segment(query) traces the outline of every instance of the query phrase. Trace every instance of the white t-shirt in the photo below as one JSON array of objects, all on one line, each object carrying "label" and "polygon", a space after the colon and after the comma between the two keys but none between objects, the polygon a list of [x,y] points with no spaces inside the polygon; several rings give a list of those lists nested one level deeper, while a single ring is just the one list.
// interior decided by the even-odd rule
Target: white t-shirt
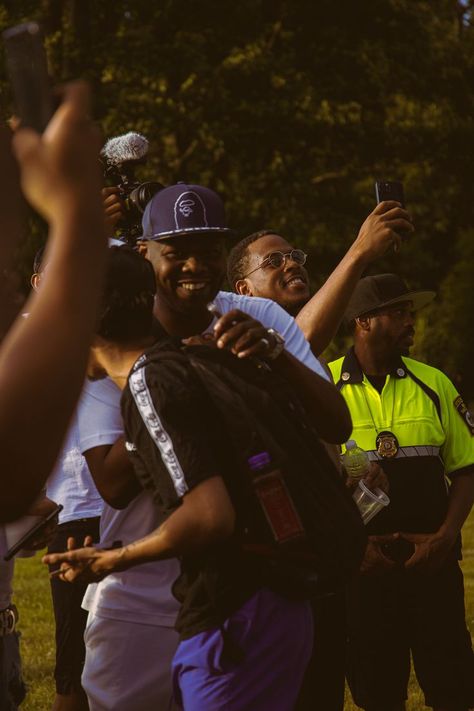
[{"label": "white t-shirt", "polygon": [[85,459],[82,454],[79,443],[79,433],[77,415],[76,411],[69,429],[61,452],[58,458],[54,469],[47,482],[46,495],[51,499],[64,507],[59,516],[59,523],[63,523],[81,518],[97,517],[101,515],[104,503],[96,488]]},{"label": "white t-shirt", "polygon": [[[176,559],[141,564],[121,573],[111,574],[99,583],[88,586],[83,602],[83,608],[104,617],[124,621],[138,622],[165,627],[173,627],[179,606],[171,592],[171,586],[179,574],[179,564]],[[87,383],[78,410],[80,445],[83,452],[101,445],[112,444],[124,433],[120,409],[120,391],[109,378]],[[141,492],[124,510],[116,510],[105,503],[100,524],[100,541],[108,547],[118,540],[126,544],[146,536],[160,525],[159,515],[148,492]]]},{"label": "white t-shirt", "polygon": [[[110,575],[98,584],[90,585],[83,601],[84,608],[115,619],[138,621],[143,618],[151,623],[163,625],[174,623],[178,605],[171,593],[170,586],[179,575],[179,564],[175,559],[137,566],[127,571]],[[113,444],[123,432],[120,408],[120,391],[109,378],[86,384],[78,409],[80,446],[83,453],[94,447],[106,444]],[[256,297],[246,297],[227,292],[219,292],[214,301],[222,314],[234,309],[239,309],[247,313],[267,327],[272,327],[284,337],[286,349],[308,367],[328,381],[329,377],[313,354],[303,334],[292,317],[273,301]],[[105,504],[101,520],[101,544],[110,545],[117,540],[127,543],[147,535],[159,525],[158,516],[149,493],[143,492],[123,510],[116,510]]]}]

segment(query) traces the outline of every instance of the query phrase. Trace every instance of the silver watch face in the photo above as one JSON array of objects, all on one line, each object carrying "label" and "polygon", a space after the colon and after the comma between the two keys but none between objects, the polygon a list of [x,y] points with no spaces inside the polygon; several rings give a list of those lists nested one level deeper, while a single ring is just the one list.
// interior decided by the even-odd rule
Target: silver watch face
[{"label": "silver watch face", "polygon": [[285,344],[285,340],[284,338],[279,332],[272,328],[268,328],[266,333],[268,333],[274,337],[277,343],[283,345]]},{"label": "silver watch face", "polygon": [[274,360],[281,354],[284,349],[285,345],[285,339],[276,330],[272,328],[268,328],[267,331],[268,335],[272,336],[274,340],[275,344],[273,349],[267,356],[270,360]]}]

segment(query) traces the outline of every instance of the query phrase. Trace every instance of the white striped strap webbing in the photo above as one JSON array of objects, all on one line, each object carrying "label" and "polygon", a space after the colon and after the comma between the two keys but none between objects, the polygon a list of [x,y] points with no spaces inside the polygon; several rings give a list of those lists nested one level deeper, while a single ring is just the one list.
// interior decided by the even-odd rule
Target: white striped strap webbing
[{"label": "white striped strap webbing", "polygon": [[153,441],[160,453],[163,463],[166,468],[174,486],[177,495],[181,498],[189,490],[185,478],[184,473],[174,449],[172,440],[162,423],[156,410],[147,385],[144,366],[134,370],[129,378],[129,386],[131,393],[141,417]]}]

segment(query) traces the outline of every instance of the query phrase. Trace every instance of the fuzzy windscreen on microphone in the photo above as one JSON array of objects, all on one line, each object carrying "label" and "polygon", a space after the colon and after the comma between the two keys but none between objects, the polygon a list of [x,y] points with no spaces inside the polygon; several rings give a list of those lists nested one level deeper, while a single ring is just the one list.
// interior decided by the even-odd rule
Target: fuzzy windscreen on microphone
[{"label": "fuzzy windscreen on microphone", "polygon": [[119,165],[125,162],[132,161],[138,161],[145,157],[148,152],[149,144],[148,140],[142,135],[136,132],[128,132],[128,133],[109,139],[105,144],[101,151],[101,155],[106,158],[109,164],[114,165]]}]

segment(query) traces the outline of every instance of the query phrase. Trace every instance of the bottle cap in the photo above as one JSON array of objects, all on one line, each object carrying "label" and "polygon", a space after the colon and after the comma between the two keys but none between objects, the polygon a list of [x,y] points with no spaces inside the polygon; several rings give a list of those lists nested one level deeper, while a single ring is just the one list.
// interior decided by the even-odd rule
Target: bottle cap
[{"label": "bottle cap", "polygon": [[351,439],[346,442],[346,450],[350,450],[355,448],[357,447],[357,443],[355,440]]},{"label": "bottle cap", "polygon": [[268,452],[262,452],[253,456],[248,459],[248,464],[251,470],[257,470],[261,469],[265,467],[271,463],[271,458]]}]

